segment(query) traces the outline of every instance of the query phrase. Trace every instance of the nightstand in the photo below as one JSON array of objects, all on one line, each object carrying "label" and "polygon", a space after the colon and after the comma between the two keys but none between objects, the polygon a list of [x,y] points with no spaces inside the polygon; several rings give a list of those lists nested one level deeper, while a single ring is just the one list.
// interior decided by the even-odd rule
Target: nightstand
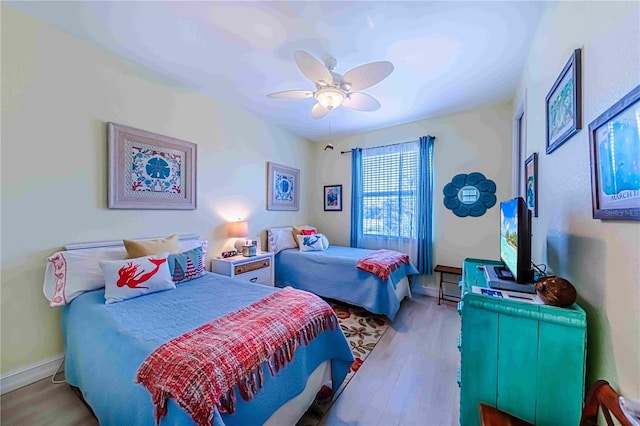
[{"label": "nightstand", "polygon": [[211,267],[212,272],[231,277],[263,285],[274,286],[274,252],[259,252],[256,256],[246,257],[239,255],[227,258],[216,258],[212,260]]}]

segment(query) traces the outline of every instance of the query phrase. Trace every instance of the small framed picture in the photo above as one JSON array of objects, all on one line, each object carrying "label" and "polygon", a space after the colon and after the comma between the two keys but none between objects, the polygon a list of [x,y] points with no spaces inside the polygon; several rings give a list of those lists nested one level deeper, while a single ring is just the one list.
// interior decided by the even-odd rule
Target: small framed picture
[{"label": "small framed picture", "polygon": [[262,251],[262,247],[260,237],[252,237],[247,240],[248,241],[250,242],[250,245],[256,246],[258,252],[260,252]]},{"label": "small framed picture", "polygon": [[342,211],[342,185],[329,185],[324,187],[324,211]]},{"label": "small framed picture", "polygon": [[554,83],[546,97],[546,154],[549,154],[559,147],[582,128],[581,67],[581,49],[576,49]]},{"label": "small framed picture", "polygon": [[538,157],[537,153],[534,153],[525,160],[525,190],[527,207],[532,211],[533,217],[538,217],[538,205],[537,201],[538,195]]},{"label": "small framed picture", "polygon": [[594,219],[611,220],[640,220],[640,119],[640,85],[630,92],[601,115],[589,124],[592,195],[592,211]]}]

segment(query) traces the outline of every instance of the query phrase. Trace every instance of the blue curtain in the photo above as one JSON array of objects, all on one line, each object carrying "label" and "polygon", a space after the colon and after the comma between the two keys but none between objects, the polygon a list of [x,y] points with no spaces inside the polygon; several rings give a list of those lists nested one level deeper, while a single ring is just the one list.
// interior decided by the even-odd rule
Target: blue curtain
[{"label": "blue curtain", "polygon": [[352,148],[352,184],[351,207],[351,223],[350,246],[353,247],[359,247],[362,237],[363,217],[362,194],[362,148]]},{"label": "blue curtain", "polygon": [[433,232],[433,150],[435,137],[431,136],[424,136],[419,138],[419,182],[421,183],[418,187],[418,207],[419,205],[417,230],[418,232],[418,252],[417,269],[422,274],[433,274],[433,251],[432,246]]}]

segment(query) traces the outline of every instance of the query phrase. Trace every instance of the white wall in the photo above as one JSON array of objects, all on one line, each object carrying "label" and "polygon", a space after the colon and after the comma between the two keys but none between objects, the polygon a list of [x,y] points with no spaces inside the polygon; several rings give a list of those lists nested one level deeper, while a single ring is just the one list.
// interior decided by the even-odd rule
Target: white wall
[{"label": "white wall", "polygon": [[[592,219],[591,186],[588,124],[640,83],[640,2],[627,2],[560,2],[550,4],[540,24],[520,84],[516,105],[526,98],[527,132],[526,155],[539,152],[539,217],[533,220],[533,255],[534,261],[546,263],[558,274],[573,283],[579,293],[579,303],[588,313],[587,387],[599,378],[607,380],[623,394],[637,399],[640,394],[640,223],[627,221],[604,221]],[[545,96],[575,48],[582,48],[583,114],[583,129],[548,156],[545,152]],[[562,360],[558,360],[558,368],[562,367]]]},{"label": "white wall", "polygon": [[[1,320],[2,374],[51,358],[63,352],[59,309],[51,310],[41,291],[46,258],[67,243],[166,235],[170,233],[196,233],[210,240],[209,258],[218,254],[227,243],[225,223],[238,217],[247,218],[251,233],[258,233],[269,227],[306,221],[311,194],[302,193],[300,212],[266,212],[266,162],[271,161],[301,169],[302,188],[310,185],[311,143],[275,128],[244,111],[202,95],[191,89],[109,53],[2,4],[2,122],[1,285]],[[193,142],[198,144],[198,209],[186,211],[154,210],[115,210],[107,208],[107,156],[106,123],[110,121]]]},{"label": "white wall", "polygon": [[[466,257],[473,257],[495,259],[499,258],[499,204],[492,207],[482,216],[460,218],[444,207],[442,189],[455,175],[479,171],[496,183],[498,202],[509,198],[511,193],[511,102],[504,102],[445,116],[427,119],[385,129],[331,139],[331,143],[335,146],[333,151],[323,151],[325,143],[314,145],[316,164],[313,185],[310,190],[313,194],[311,204],[314,224],[326,233],[331,243],[349,246],[350,234],[351,154],[339,154],[355,147],[366,148],[413,140],[425,135],[435,135],[434,156],[434,263],[458,267]],[[339,212],[323,212],[323,186],[343,184],[343,210]],[[435,285],[435,275],[421,278],[421,285]]]}]

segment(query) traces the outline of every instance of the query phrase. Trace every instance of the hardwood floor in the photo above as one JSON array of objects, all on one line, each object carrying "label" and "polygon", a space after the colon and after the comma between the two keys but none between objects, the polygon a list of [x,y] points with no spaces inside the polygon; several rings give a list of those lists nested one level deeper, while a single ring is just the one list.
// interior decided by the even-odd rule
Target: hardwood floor
[{"label": "hardwood floor", "polygon": [[4,426],[14,425],[18,426],[39,426],[43,425],[62,426],[70,426],[75,425],[90,426],[99,425],[97,420],[68,384],[53,384],[48,378],[3,395],[0,399],[1,408],[0,423]]},{"label": "hardwood floor", "polygon": [[[460,319],[453,303],[444,302],[438,307],[436,299],[414,294],[412,301],[404,301],[397,317],[319,425],[425,425],[459,425],[459,389],[456,382],[456,373],[460,360],[456,342],[460,327]],[[68,426],[73,425],[98,425],[97,420],[69,386],[65,384],[56,385],[46,379],[4,395],[0,399],[1,410],[0,422],[3,426],[22,425],[36,426],[41,425]]]},{"label": "hardwood floor", "polygon": [[456,373],[461,358],[456,345],[460,327],[460,319],[453,303],[444,302],[438,307],[436,299],[414,294],[412,301],[404,301],[399,314],[322,421],[320,425],[438,425],[459,425],[459,389],[456,382]]}]

